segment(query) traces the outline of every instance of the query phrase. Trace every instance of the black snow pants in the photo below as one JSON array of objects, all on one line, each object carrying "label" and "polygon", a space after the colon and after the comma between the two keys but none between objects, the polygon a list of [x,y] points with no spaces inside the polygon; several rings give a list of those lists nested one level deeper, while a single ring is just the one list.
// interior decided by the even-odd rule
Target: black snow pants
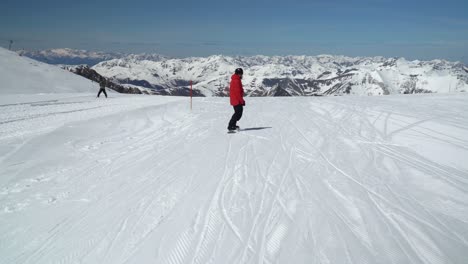
[{"label": "black snow pants", "polygon": [[235,112],[234,113],[229,123],[228,129],[230,130],[234,130],[236,129],[237,121],[239,121],[241,119],[243,111],[243,105],[238,105],[233,107]]},{"label": "black snow pants", "polygon": [[100,89],[98,94],[97,97],[99,97],[102,92],[103,92],[106,98],[107,98],[107,94],[105,90],[106,89]]}]

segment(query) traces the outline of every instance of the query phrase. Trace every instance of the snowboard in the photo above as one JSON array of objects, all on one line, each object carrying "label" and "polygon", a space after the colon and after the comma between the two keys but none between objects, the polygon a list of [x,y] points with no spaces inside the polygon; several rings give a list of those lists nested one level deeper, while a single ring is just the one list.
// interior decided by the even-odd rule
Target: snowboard
[{"label": "snowboard", "polygon": [[234,130],[228,130],[227,134],[228,133],[229,134],[233,134],[241,131],[240,127],[238,127]]}]

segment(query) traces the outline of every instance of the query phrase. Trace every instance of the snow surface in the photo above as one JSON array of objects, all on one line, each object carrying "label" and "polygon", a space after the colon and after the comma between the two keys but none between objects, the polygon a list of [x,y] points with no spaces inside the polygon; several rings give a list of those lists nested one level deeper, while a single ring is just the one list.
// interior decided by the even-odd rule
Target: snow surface
[{"label": "snow surface", "polygon": [[0,263],[292,263],[466,263],[468,254],[468,94],[418,95],[375,97],[328,97],[252,98],[248,100],[240,126],[246,129],[236,134],[226,134],[227,123],[233,111],[226,98],[195,98],[192,112],[187,98],[151,96],[114,96],[108,99],[95,100],[93,94],[3,95],[0,99]]},{"label": "snow surface", "polygon": [[58,68],[29,60],[0,49],[0,263],[118,263],[453,263],[466,263],[468,255],[468,94],[387,96],[383,97],[327,97],[249,98],[240,125],[245,129],[237,134],[226,134],[226,125],[233,111],[226,98],[195,98],[190,112],[188,98],[110,94],[110,98],[95,99],[96,86],[87,94],[88,81]]},{"label": "snow surface", "polygon": [[25,57],[20,56],[16,53],[0,48],[0,95],[9,94],[27,94],[50,93],[76,93],[97,92],[99,88],[98,84],[94,83],[89,80],[55,66],[44,63]]}]

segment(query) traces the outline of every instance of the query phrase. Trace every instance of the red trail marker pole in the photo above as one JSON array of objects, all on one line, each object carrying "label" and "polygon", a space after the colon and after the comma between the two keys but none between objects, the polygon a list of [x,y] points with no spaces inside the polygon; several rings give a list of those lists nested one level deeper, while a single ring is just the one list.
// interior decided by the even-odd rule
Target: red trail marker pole
[{"label": "red trail marker pole", "polygon": [[192,79],[190,82],[190,110],[192,110]]}]

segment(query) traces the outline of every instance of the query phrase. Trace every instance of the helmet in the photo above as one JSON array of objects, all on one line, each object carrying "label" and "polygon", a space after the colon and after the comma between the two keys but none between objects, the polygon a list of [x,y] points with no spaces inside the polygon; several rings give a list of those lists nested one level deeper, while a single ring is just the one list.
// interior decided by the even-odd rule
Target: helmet
[{"label": "helmet", "polygon": [[235,70],[235,74],[242,75],[243,75],[243,69],[242,68],[238,68]]}]

